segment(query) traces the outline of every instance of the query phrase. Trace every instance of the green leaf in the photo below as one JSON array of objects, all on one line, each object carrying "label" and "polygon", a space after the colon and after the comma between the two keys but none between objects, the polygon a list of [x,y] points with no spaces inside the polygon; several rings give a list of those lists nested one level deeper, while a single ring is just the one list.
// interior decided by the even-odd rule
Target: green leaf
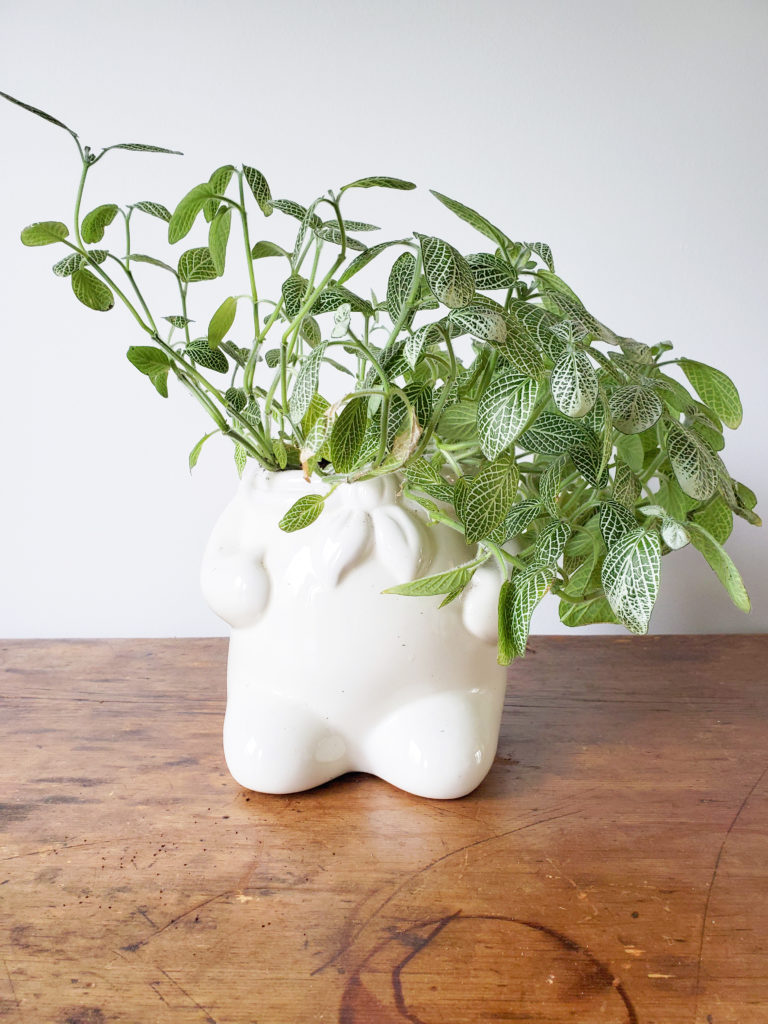
[{"label": "green leaf", "polygon": [[546,526],[539,535],[534,546],[534,564],[549,568],[554,572],[563,554],[567,542],[571,534],[571,526],[565,521],[555,521]]},{"label": "green leaf", "polygon": [[132,253],[127,257],[128,261],[153,265],[161,268],[176,276],[176,271],[167,264],[160,260],[148,255]]},{"label": "green leaf", "polygon": [[237,299],[231,296],[224,300],[214,313],[209,323],[208,330],[208,344],[211,349],[216,349],[224,339],[234,323],[237,307]]},{"label": "green leaf", "polygon": [[537,278],[544,291],[551,292],[556,292],[569,298],[583,309],[583,305],[580,299],[567,284],[557,275],[549,269],[541,269],[537,271]]},{"label": "green leaf", "polygon": [[[225,165],[216,169],[211,175],[209,179],[209,184],[212,192],[219,196],[225,193],[235,169],[232,165]],[[205,204],[203,208],[204,217],[208,222],[212,221],[220,207],[219,199],[209,199]]]},{"label": "green leaf", "polygon": [[409,252],[404,252],[397,259],[391,269],[387,285],[387,309],[393,324],[397,322],[408,299],[412,287],[416,264],[415,257]]},{"label": "green leaf", "polygon": [[330,439],[330,458],[336,472],[340,474],[347,474],[354,468],[361,449],[366,429],[368,401],[367,397],[357,397],[351,399],[345,406],[333,426]]},{"label": "green leaf", "polygon": [[60,222],[47,221],[33,223],[23,229],[20,236],[22,244],[29,247],[47,245],[62,241],[69,233],[67,226]]},{"label": "green leaf", "polygon": [[139,152],[144,152],[175,155],[183,155],[182,151],[177,151],[164,147],[149,144],[133,143],[122,143],[112,145],[106,148],[106,150],[118,149]]},{"label": "green leaf", "polygon": [[313,349],[302,361],[297,375],[289,402],[289,409],[291,417],[294,421],[300,420],[309,408],[312,400],[318,389],[320,367],[325,347],[323,344]]},{"label": "green leaf", "polygon": [[414,183],[399,178],[383,176],[371,176],[362,178],[343,186],[340,191],[343,192],[347,189],[356,187],[361,188],[381,187],[399,190],[411,190],[417,187]]},{"label": "green leaf", "polygon": [[499,631],[509,638],[508,642],[514,657],[524,657],[528,639],[533,612],[550,588],[552,580],[552,574],[548,568],[534,566],[524,571],[515,574],[510,582],[510,586],[503,590],[504,605],[500,612],[500,619],[503,619],[503,629]]},{"label": "green leaf", "polygon": [[272,438],[272,449],[278,464],[281,470],[286,469],[288,462],[288,452],[285,443],[279,438]]},{"label": "green leaf", "polygon": [[561,488],[563,471],[567,461],[567,455],[562,454],[549,465],[541,476],[539,482],[539,495],[541,504],[554,518],[559,518],[559,509],[557,505],[557,501]]},{"label": "green leaf", "polygon": [[270,216],[273,211],[273,207],[271,193],[269,186],[263,174],[259,170],[243,164],[243,174],[260,209],[265,216]]},{"label": "green leaf", "polygon": [[718,493],[705,506],[692,512],[691,517],[698,525],[702,527],[720,544],[724,544],[732,532],[733,524],[733,511]]},{"label": "green leaf", "polygon": [[291,321],[298,315],[308,288],[308,280],[297,274],[292,274],[283,283],[281,287],[283,298],[285,313]]},{"label": "green leaf", "polygon": [[171,217],[168,230],[168,242],[173,244],[185,237],[189,232],[206,203],[214,194],[210,184],[206,182],[195,187],[188,192],[178,204]]},{"label": "green leaf", "polygon": [[52,270],[55,275],[62,278],[70,276],[74,271],[78,269],[82,260],[81,254],[73,251],[53,265]]},{"label": "green leaf", "polygon": [[319,228],[315,229],[316,236],[321,239],[339,245],[345,244],[347,249],[359,251],[363,252],[367,250],[367,246],[359,240],[348,234],[342,235],[340,228],[334,224],[322,224]]},{"label": "green leaf", "polygon": [[637,529],[638,523],[633,513],[622,504],[612,500],[599,503],[599,528],[608,550],[619,540],[627,534]]},{"label": "green leaf", "polygon": [[21,107],[43,119],[46,121],[62,128],[75,138],[77,138],[77,134],[70,128],[62,122],[51,115],[8,94],[4,92],[0,91],[0,95],[12,103]]},{"label": "green leaf", "polygon": [[493,532],[502,522],[513,504],[517,489],[519,476],[514,460],[508,456],[504,456],[484,466],[471,481],[461,510],[457,509],[465,529],[467,543],[475,543]]},{"label": "green leaf", "polygon": [[635,504],[641,493],[641,483],[626,463],[617,458],[614,476],[613,493],[613,499],[629,509]]},{"label": "green leaf", "polygon": [[281,256],[290,259],[290,253],[277,244],[267,240],[256,242],[252,249],[251,254],[253,260],[268,257]]},{"label": "green leaf", "polygon": [[405,467],[404,472],[406,480],[409,486],[423,492],[437,500],[449,503],[453,503],[453,486],[440,476],[436,468],[423,458],[419,458],[408,463]]},{"label": "green leaf", "polygon": [[374,313],[371,305],[359,296],[339,284],[333,284],[325,288],[318,297],[311,308],[311,313],[318,314],[332,312],[345,303],[349,303],[352,311],[360,313],[367,317],[371,317]]},{"label": "green leaf", "polygon": [[476,567],[474,562],[469,564],[389,588],[382,593],[406,596],[434,596],[451,593],[457,589],[462,589],[470,582]]},{"label": "green leaf", "polygon": [[613,544],[606,555],[602,570],[602,582],[605,593],[615,617],[632,632],[641,634],[647,632],[650,616],[657,596],[660,579],[661,546],[658,534],[637,528],[627,533]]},{"label": "green leaf", "polygon": [[168,357],[163,351],[152,346],[130,346],[126,353],[128,360],[142,373],[148,376],[155,388],[161,396],[168,398],[167,381],[168,373],[171,365]]},{"label": "green leaf", "polygon": [[616,449],[619,456],[632,472],[638,474],[642,472],[644,461],[644,449],[642,441],[638,435],[623,435],[616,440]]},{"label": "green leaf", "polygon": [[482,234],[494,241],[502,250],[512,246],[510,239],[486,218],[475,210],[434,190],[430,190],[430,193],[452,212],[461,219],[470,225]]},{"label": "green leaf", "polygon": [[200,453],[206,440],[218,432],[218,429],[204,435],[195,445],[189,454],[189,468],[191,472],[196,465],[198,461]]},{"label": "green leaf", "polygon": [[559,608],[559,616],[562,623],[570,627],[607,623],[614,623],[618,622],[607,599],[602,595],[586,602],[580,603],[572,603],[562,599]]},{"label": "green leaf", "polygon": [[567,348],[557,360],[551,374],[551,390],[554,401],[560,412],[569,417],[580,418],[586,415],[594,406],[598,393],[598,380],[593,366],[585,352],[577,348]]},{"label": "green leaf", "polygon": [[315,228],[323,226],[321,218],[314,213],[308,216],[309,211],[302,205],[292,200],[284,199],[271,201],[272,208],[280,211],[304,223],[305,221],[310,227]]},{"label": "green leaf", "polygon": [[196,363],[208,369],[221,373],[226,373],[229,368],[228,360],[220,349],[212,350],[206,338],[200,338],[192,341],[185,347],[184,353]]},{"label": "green leaf", "polygon": [[574,445],[569,451],[570,457],[575,467],[593,487],[598,488],[607,487],[609,482],[608,472],[604,470],[602,476],[599,476],[602,462],[601,451],[593,435],[588,435],[588,439],[585,443]]},{"label": "green leaf", "polygon": [[669,458],[676,478],[682,490],[691,497],[701,501],[709,500],[716,491],[718,479],[717,465],[712,454],[698,435],[677,423],[671,423],[667,434],[666,445]]},{"label": "green leaf", "polygon": [[363,251],[348,264],[338,281],[339,284],[343,284],[363,268],[377,256],[387,248],[394,245],[408,244],[408,239],[400,239],[379,243],[368,248]]},{"label": "green leaf", "polygon": [[495,533],[499,536],[499,542],[503,544],[509,540],[522,534],[534,520],[542,514],[540,503],[535,499],[526,499],[512,506]]},{"label": "green leaf", "polygon": [[231,208],[222,208],[215,215],[211,223],[209,231],[209,250],[212,262],[219,277],[224,273],[226,256],[226,251],[231,225]]},{"label": "green leaf", "polygon": [[85,269],[78,269],[71,276],[72,289],[78,300],[91,309],[98,311],[108,311],[114,307],[114,295],[108,286]]},{"label": "green leaf", "polygon": [[229,406],[237,412],[241,412],[245,406],[247,401],[246,394],[242,388],[231,387],[226,390],[224,395],[225,401]]},{"label": "green leaf", "polygon": [[510,312],[538,347],[545,350],[551,335],[552,327],[559,323],[558,318],[541,306],[519,300],[513,300],[510,304]]},{"label": "green leaf", "polygon": [[182,330],[187,324],[195,322],[183,316],[167,316],[163,318],[173,326]]},{"label": "green leaf", "polygon": [[470,267],[464,258],[453,246],[439,238],[416,234],[421,246],[424,271],[429,287],[437,299],[446,306],[456,308],[468,305],[475,294],[474,278]]},{"label": "green leaf", "polygon": [[696,391],[705,405],[709,406],[726,425],[734,429],[741,424],[743,413],[742,406],[738,392],[732,380],[724,373],[704,363],[693,360],[682,358],[679,363],[689,381]]},{"label": "green leaf", "polygon": [[471,400],[464,399],[445,408],[438,423],[437,433],[444,440],[450,442],[472,441],[477,437],[478,403]]},{"label": "green leaf", "polygon": [[543,261],[551,272],[554,272],[554,263],[552,251],[549,245],[541,242],[528,242],[524,244]]},{"label": "green leaf", "polygon": [[105,228],[113,222],[118,212],[118,206],[114,204],[104,204],[97,207],[84,217],[81,226],[81,235],[84,241],[89,244],[101,241],[104,235]]},{"label": "green leaf", "polygon": [[730,557],[712,535],[704,528],[696,522],[688,522],[686,526],[689,532],[692,544],[705,558],[727,591],[734,605],[745,613],[749,613],[751,606],[749,597],[740,574]]},{"label": "green leaf", "polygon": [[438,323],[430,323],[424,325],[409,335],[405,342],[404,353],[406,361],[411,368],[415,368],[422,354],[430,345],[438,344],[444,340],[443,330]]},{"label": "green leaf", "polygon": [[511,288],[515,283],[516,278],[513,272],[504,260],[495,255],[487,253],[469,254],[466,259],[472,271],[476,290],[495,290]]},{"label": "green leaf", "polygon": [[569,450],[577,445],[589,443],[592,436],[583,425],[558,414],[545,412],[536,418],[531,426],[518,438],[517,445],[525,450],[546,455],[558,455]]},{"label": "green leaf", "polygon": [[657,422],[663,412],[662,401],[651,388],[638,384],[631,384],[620,387],[613,391],[610,397],[610,410],[614,426],[624,434],[637,434],[649,429]]},{"label": "green leaf", "polygon": [[178,273],[181,280],[190,283],[215,279],[219,276],[207,247],[200,247],[184,251],[181,255],[178,264]]},{"label": "green leaf", "polygon": [[279,528],[286,532],[293,532],[305,528],[313,523],[321,513],[324,505],[324,499],[322,495],[316,494],[309,494],[298,499],[285,514],[279,522]]},{"label": "green leaf", "polygon": [[494,377],[480,399],[477,412],[477,426],[484,455],[491,460],[496,458],[511,445],[526,427],[536,402],[540,385],[529,377],[503,370]]},{"label": "green leaf", "polygon": [[167,223],[171,221],[171,212],[162,204],[150,201],[141,201],[133,204],[134,208],[139,210],[164,221]]},{"label": "green leaf", "polygon": [[448,315],[448,322],[459,330],[459,334],[469,334],[481,340],[503,344],[506,340],[507,330],[504,316],[498,311],[479,305],[471,305],[458,309],[452,309]]}]

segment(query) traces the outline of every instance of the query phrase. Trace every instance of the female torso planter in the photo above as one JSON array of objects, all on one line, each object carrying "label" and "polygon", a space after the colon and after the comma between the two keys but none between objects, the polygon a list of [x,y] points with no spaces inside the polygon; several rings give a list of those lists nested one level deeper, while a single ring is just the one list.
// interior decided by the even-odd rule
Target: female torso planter
[{"label": "female torso planter", "polygon": [[487,774],[496,752],[506,675],[496,658],[498,568],[484,565],[461,597],[440,610],[440,598],[382,594],[385,588],[468,561],[473,555],[460,534],[442,525],[428,526],[418,508],[399,494],[400,481],[395,475],[342,486],[328,499],[326,511],[315,523],[294,534],[280,530],[277,523],[300,495],[324,490],[319,480],[307,485],[300,472],[272,473],[248,470],[235,497],[214,528],[203,562],[202,587],[209,604],[231,627],[224,751],[230,772],[245,788],[281,794],[310,788],[351,770],[370,772],[410,792],[427,797],[459,797],[473,790]]},{"label": "female torso planter", "polygon": [[[165,398],[171,381],[195,397],[214,425],[189,453],[192,469],[207,438],[218,433],[233,441],[243,485],[214,532],[202,572],[206,597],[233,629],[224,743],[229,767],[242,785],[284,793],[317,785],[352,768],[372,772],[414,793],[447,798],[467,793],[483,778],[494,756],[503,692],[503,665],[524,654],[533,611],[548,592],[560,598],[560,619],[569,626],[609,622],[646,633],[660,584],[662,557],[690,543],[705,557],[738,608],[748,612],[750,598],[724,546],[736,516],[758,525],[755,494],[731,476],[721,457],[725,429],[739,426],[743,411],[736,387],[724,373],[693,359],[671,357],[669,341],[644,344],[616,333],[591,314],[556,271],[550,246],[514,240],[478,211],[436,191],[433,197],[478,233],[467,255],[440,237],[423,234],[366,244],[376,226],[358,219],[363,189],[412,190],[414,183],[387,176],[361,177],[304,205],[274,197],[264,175],[253,166],[225,164],[185,194],[172,212],[153,198],[101,204],[82,216],[85,182],[95,165],[114,150],[172,153],[154,145],[121,143],[93,153],[63,122],[5,94],[1,95],[72,135],[82,163],[72,222],[38,221],[21,231],[25,246],[59,246],[54,272],[89,309],[108,312],[119,298],[149,343],[128,348],[127,358]],[[202,227],[206,235],[180,254],[135,252],[142,217],[166,221],[171,247]],[[213,285],[237,259],[244,278],[222,299]],[[388,268],[365,298],[357,282],[371,262]],[[271,294],[260,278],[264,259],[284,267]],[[265,217],[299,229],[265,240]],[[144,274],[160,275],[170,287],[166,291],[146,288]]]}]

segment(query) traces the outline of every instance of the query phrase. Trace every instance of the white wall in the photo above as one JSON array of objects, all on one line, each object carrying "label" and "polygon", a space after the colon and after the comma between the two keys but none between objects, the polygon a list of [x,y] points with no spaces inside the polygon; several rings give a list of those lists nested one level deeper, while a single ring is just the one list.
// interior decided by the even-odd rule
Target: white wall
[{"label": "white wall", "polygon": [[[385,218],[389,237],[404,229],[449,234],[473,250],[480,240],[429,197],[430,186],[478,207],[515,237],[549,241],[562,274],[604,322],[647,343],[671,337],[679,352],[714,363],[733,375],[746,409],[743,427],[729,439],[726,455],[731,472],[766,494],[765,299],[768,210],[765,197],[767,108],[768,6],[761,0],[568,0],[388,3],[220,0],[216,3],[135,0],[131,3],[28,1],[4,6],[0,44],[1,88],[42,107],[75,127],[92,147],[119,141],[149,141],[185,150],[185,159],[117,153],[96,177],[86,206],[151,198],[173,206],[183,191],[223,162],[250,162],[265,171],[275,194],[303,200],[361,174],[380,173],[409,177],[423,187],[416,193],[361,194],[360,214]],[[78,162],[67,135],[10,105],[3,105],[0,234],[2,333],[3,556],[0,636],[198,635],[224,632],[198,595],[198,561],[209,529],[236,483],[227,448],[211,445],[190,478],[186,452],[208,428],[202,412],[180,392],[164,403],[125,361],[125,347],[141,341],[126,313],[91,314],[49,270],[55,249],[22,249],[18,229],[35,219],[70,219]],[[761,533],[738,520],[728,548],[742,569],[756,608],[749,618],[737,612],[697,554],[687,550],[664,561],[663,591],[651,628],[664,632],[764,631],[768,625],[768,557]],[[535,632],[559,631],[552,602],[536,616]]]}]

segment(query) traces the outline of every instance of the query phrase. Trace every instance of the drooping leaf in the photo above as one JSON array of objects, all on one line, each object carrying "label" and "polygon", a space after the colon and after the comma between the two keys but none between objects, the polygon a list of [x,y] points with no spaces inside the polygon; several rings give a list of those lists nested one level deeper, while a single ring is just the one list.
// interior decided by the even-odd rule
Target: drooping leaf
[{"label": "drooping leaf", "polygon": [[582,424],[558,414],[545,412],[537,417],[531,426],[517,440],[517,445],[525,450],[546,455],[558,455],[569,450],[577,445],[588,443],[592,437]]},{"label": "drooping leaf", "polygon": [[181,255],[178,264],[178,273],[181,280],[190,283],[216,279],[219,276],[207,247],[200,247],[184,251]]},{"label": "drooping leaf", "polygon": [[70,276],[74,271],[78,269],[82,260],[80,253],[72,252],[52,266],[52,270],[55,275],[62,278]]},{"label": "drooping leaf", "polygon": [[323,290],[312,306],[310,312],[314,314],[320,314],[334,311],[344,303],[348,303],[353,311],[368,317],[373,316],[373,309],[368,302],[345,287],[338,284],[331,284]]},{"label": "drooping leaf", "polygon": [[565,600],[561,600],[559,608],[559,618],[562,623],[570,627],[607,623],[614,623],[618,622],[606,597],[600,596],[582,603],[571,603]]},{"label": "drooping leaf", "polygon": [[71,276],[72,289],[79,301],[91,309],[98,311],[110,311],[114,305],[114,297],[112,291],[107,285],[84,268],[79,268]]},{"label": "drooping leaf", "polygon": [[730,557],[713,536],[704,528],[696,522],[688,522],[686,526],[690,535],[691,543],[697,548],[707,561],[727,591],[735,606],[746,613],[750,611],[751,606],[749,597],[740,574]]},{"label": "drooping leaf", "polygon": [[543,261],[551,272],[554,272],[554,262],[551,248],[548,244],[540,242],[528,242],[524,244]]},{"label": "drooping leaf", "polygon": [[617,458],[614,477],[613,494],[613,499],[628,508],[633,507],[641,493],[641,485],[639,480],[626,463]]},{"label": "drooping leaf", "polygon": [[598,380],[593,366],[585,352],[578,348],[567,348],[558,359],[551,373],[551,390],[554,401],[560,412],[569,417],[580,418],[586,415],[594,406],[598,393]]},{"label": "drooping leaf", "polygon": [[62,241],[69,233],[67,226],[61,222],[49,221],[32,223],[23,229],[20,236],[22,244],[29,247],[47,245]]},{"label": "drooping leaf", "polygon": [[526,499],[513,505],[495,532],[494,537],[498,537],[499,543],[503,544],[523,533],[535,519],[542,515],[542,511],[539,501],[535,499]]},{"label": "drooping leaf", "polygon": [[214,430],[204,435],[195,445],[192,449],[189,454],[188,460],[190,472],[193,470],[197,463],[204,444],[209,438],[218,432],[218,430]]},{"label": "drooping leaf", "polygon": [[726,425],[734,429],[741,424],[743,413],[742,406],[738,392],[733,382],[726,374],[704,363],[693,360],[682,358],[679,363],[685,374],[705,405],[709,406]]},{"label": "drooping leaf", "polygon": [[698,435],[677,423],[671,423],[667,434],[666,447],[675,476],[682,490],[690,496],[700,501],[708,500],[715,492],[718,480],[717,465],[712,454]]},{"label": "drooping leaf", "polygon": [[163,351],[152,346],[130,346],[126,354],[128,359],[140,372],[148,377],[160,395],[168,398],[167,381],[168,373],[171,365],[168,357]]},{"label": "drooping leaf", "polygon": [[169,272],[175,276],[177,272],[167,264],[160,260],[154,257],[143,254],[131,253],[127,260],[131,262],[141,263],[153,265],[163,269]]},{"label": "drooping leaf", "polygon": [[346,248],[354,251],[363,252],[367,250],[367,246],[363,243],[346,232],[343,237],[341,230],[336,224],[322,224],[319,228],[315,229],[315,234],[321,239],[340,246],[344,244]]},{"label": "drooping leaf", "polygon": [[422,354],[430,345],[437,344],[444,340],[443,330],[438,323],[430,323],[424,325],[409,335],[405,343],[404,354],[406,360],[412,369],[416,366]]},{"label": "drooping leaf", "polygon": [[495,376],[479,401],[477,412],[477,426],[484,455],[491,460],[495,459],[511,445],[525,428],[537,399],[539,387],[538,382],[528,377],[508,371],[503,371]]},{"label": "drooping leaf", "polygon": [[456,589],[465,587],[471,579],[475,568],[474,564],[459,567],[389,588],[382,592],[389,594],[396,594],[406,596],[434,596],[451,593]]},{"label": "drooping leaf", "polygon": [[280,211],[302,222],[306,222],[309,227],[314,228],[322,226],[322,219],[314,213],[310,214],[307,208],[292,200],[284,199],[278,200],[271,200],[271,207]]},{"label": "drooping leaf", "polygon": [[661,545],[657,533],[637,528],[618,539],[609,549],[602,567],[602,582],[605,593],[615,617],[632,632],[641,634],[647,632],[651,613],[658,593],[661,561]]},{"label": "drooping leaf", "polygon": [[720,544],[724,544],[732,532],[733,524],[733,511],[719,494],[716,494],[707,504],[691,513],[691,518],[702,527]]},{"label": "drooping leaf", "polygon": [[79,137],[74,131],[62,122],[51,115],[4,92],[0,91],[0,95],[12,103],[21,107],[43,119],[57,126],[62,128],[75,138]]},{"label": "drooping leaf", "polygon": [[231,208],[222,208],[215,215],[211,223],[209,231],[209,249],[211,260],[219,277],[224,273],[226,256],[226,250],[229,237],[231,222]]},{"label": "drooping leaf", "polygon": [[446,481],[431,464],[423,458],[418,458],[408,463],[404,471],[407,482],[411,488],[422,491],[437,500],[452,503],[453,499],[453,486]]},{"label": "drooping leaf", "polygon": [[510,239],[486,218],[475,210],[434,190],[430,190],[430,193],[459,218],[469,224],[482,234],[494,241],[502,249],[513,246]]},{"label": "drooping leaf", "polygon": [[567,455],[562,454],[549,465],[541,476],[539,482],[539,495],[541,504],[547,512],[555,518],[559,518],[559,509],[557,505],[557,499],[560,493],[563,473],[567,460]]},{"label": "drooping leaf", "polygon": [[513,657],[524,657],[526,650],[533,612],[550,588],[552,580],[552,574],[548,568],[534,566],[522,572],[515,573],[508,588],[504,592],[504,606],[500,616],[504,618],[504,633],[510,638]]},{"label": "drooping leaf", "polygon": [[539,535],[535,543],[533,559],[535,564],[549,568],[554,572],[562,556],[567,542],[571,534],[571,525],[564,521],[555,521],[548,524]]},{"label": "drooping leaf", "polygon": [[634,473],[638,474],[642,472],[644,461],[644,449],[642,441],[639,435],[623,435],[616,439],[616,450],[619,457],[629,468]]},{"label": "drooping leaf", "polygon": [[267,240],[256,242],[252,248],[251,255],[254,260],[262,258],[280,256],[285,257],[290,259],[290,253],[277,244]]},{"label": "drooping leaf", "polygon": [[214,194],[209,182],[205,182],[191,189],[181,200],[176,207],[169,222],[168,231],[168,242],[173,244],[185,237],[191,229],[195,221],[205,205]]},{"label": "drooping leaf", "polygon": [[299,498],[284,515],[279,523],[279,528],[286,532],[293,532],[308,527],[317,519],[324,507],[324,499],[322,495],[316,494],[309,494]]},{"label": "drooping leaf", "polygon": [[259,170],[243,164],[243,174],[256,201],[264,216],[270,216],[273,211],[273,207],[270,188],[263,174]]},{"label": "drooping leaf", "polygon": [[464,258],[453,246],[439,238],[416,234],[421,246],[424,271],[430,289],[439,301],[450,308],[456,308],[469,305],[475,293],[474,278],[470,267]]}]

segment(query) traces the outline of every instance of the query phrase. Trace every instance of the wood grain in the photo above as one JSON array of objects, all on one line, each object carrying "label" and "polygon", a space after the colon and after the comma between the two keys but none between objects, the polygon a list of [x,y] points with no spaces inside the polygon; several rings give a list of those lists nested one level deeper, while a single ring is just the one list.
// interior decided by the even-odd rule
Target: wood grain
[{"label": "wood grain", "polygon": [[768,640],[763,636],[534,639],[535,651],[512,669],[498,758],[482,788],[462,801],[427,802],[370,777],[354,774],[303,795],[283,797],[246,793],[228,777],[221,753],[226,647],[222,640],[5,642],[0,707],[0,1019],[11,1024],[147,1024],[296,1024],[311,1021],[369,1024],[518,1021],[546,1024],[764,1024],[768,1021]]}]

